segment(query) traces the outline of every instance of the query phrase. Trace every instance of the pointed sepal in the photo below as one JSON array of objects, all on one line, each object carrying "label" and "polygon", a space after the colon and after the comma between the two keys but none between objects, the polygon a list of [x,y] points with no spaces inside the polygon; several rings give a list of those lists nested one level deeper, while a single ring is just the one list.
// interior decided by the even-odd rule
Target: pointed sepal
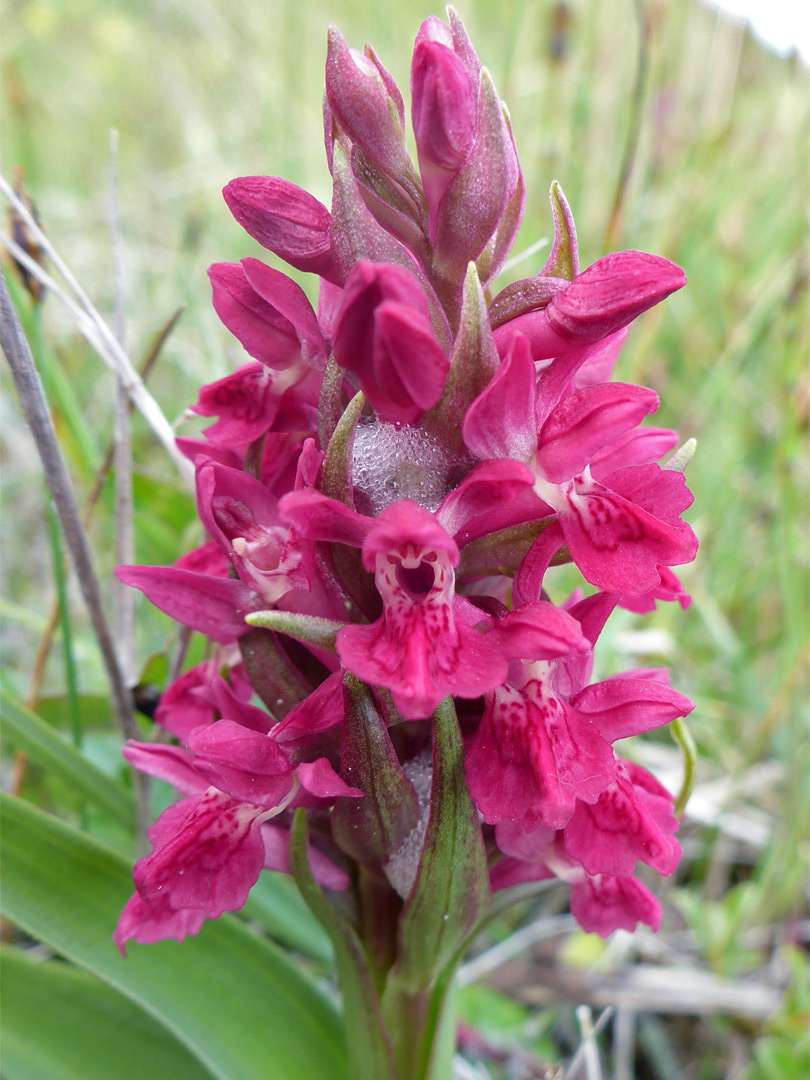
[{"label": "pointed sepal", "polygon": [[460,452],[465,452],[461,433],[463,419],[469,405],[486,387],[497,371],[500,362],[490,329],[484,292],[475,266],[471,261],[464,281],[460,323],[450,359],[450,366],[441,400],[422,418],[422,427],[433,432]]}]

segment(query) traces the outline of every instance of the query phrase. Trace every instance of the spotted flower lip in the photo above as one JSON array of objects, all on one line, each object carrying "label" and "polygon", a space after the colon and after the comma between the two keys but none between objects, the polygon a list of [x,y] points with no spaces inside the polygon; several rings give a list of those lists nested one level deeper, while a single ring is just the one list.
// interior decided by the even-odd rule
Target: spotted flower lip
[{"label": "spotted flower lip", "polygon": [[[450,8],[445,22],[431,15],[417,32],[410,67],[411,109],[373,48],[353,49],[333,26],[328,35],[323,116],[331,192],[329,205],[279,176],[240,176],[224,187],[224,200],[246,233],[299,273],[314,275],[307,286],[253,257],[210,267],[214,309],[245,355],[234,371],[201,388],[191,413],[210,421],[201,434],[184,430],[177,445],[195,466],[199,545],[168,566],[122,566],[115,573],[172,618],[212,641],[205,660],[176,676],[156,708],[161,739],[126,744],[129,764],[172,785],[181,796],[148,830],[153,850],[134,867],[135,887],[113,937],[118,946],[194,936],[205,922],[241,906],[264,868],[311,877],[328,889],[350,891],[339,921],[352,923],[349,953],[376,950],[361,985],[391,980],[409,992],[430,985],[485,916],[491,891],[526,881],[555,880],[570,888],[570,909],[584,929],[600,934],[661,923],[662,907],[635,875],[639,863],[668,876],[680,857],[673,797],[646,770],[616,755],[615,744],[685,718],[693,707],[660,668],[632,669],[592,681],[601,632],[617,607],[640,617],[662,603],[689,606],[688,583],[671,570],[693,560],[698,541],[683,517],[691,502],[676,432],[652,424],[659,394],[613,377],[634,320],[686,284],[682,269],[666,258],[633,250],[608,253],[582,270],[573,213],[557,180],[550,187],[552,242],[541,273],[498,290],[496,279],[521,224],[527,191],[508,114],[458,15]],[[571,563],[583,582],[567,600],[560,593],[560,563]],[[308,821],[309,840],[290,842],[293,809]],[[408,154],[407,115],[412,121],[416,162]]]}]

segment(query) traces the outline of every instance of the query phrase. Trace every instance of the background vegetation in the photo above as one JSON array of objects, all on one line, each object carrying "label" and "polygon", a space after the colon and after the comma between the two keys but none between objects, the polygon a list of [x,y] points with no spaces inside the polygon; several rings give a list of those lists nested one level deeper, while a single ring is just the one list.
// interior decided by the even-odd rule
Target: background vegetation
[{"label": "background vegetation", "polygon": [[[531,247],[549,233],[548,185],[558,178],[577,217],[583,266],[612,249],[641,247],[682,264],[690,285],[635,325],[620,362],[618,377],[652,386],[662,395],[657,421],[699,441],[688,475],[696,500],[690,519],[702,542],[698,561],[683,574],[693,606],[618,619],[598,657],[603,673],[638,664],[668,664],[676,686],[698,703],[689,724],[699,749],[698,785],[683,826],[685,862],[663,891],[666,916],[660,936],[619,934],[607,945],[570,929],[557,898],[514,911],[479,947],[494,961],[462,991],[461,1016],[484,1037],[468,1038],[468,1059],[495,1076],[541,1076],[537,1062],[570,1061],[588,1017],[575,1019],[576,1002],[617,1009],[598,1039],[605,1076],[766,1080],[807,1076],[805,952],[807,945],[807,428],[810,417],[807,346],[808,71],[796,61],[772,56],[733,22],[688,0],[458,1],[459,11],[511,114],[530,199],[516,251],[528,254],[503,280],[539,272],[546,252]],[[370,41],[404,90],[413,35],[424,17],[443,11],[412,0],[389,5],[373,0],[193,0],[8,0],[5,17],[3,174],[20,164],[50,238],[103,313],[113,307],[109,128],[121,133],[117,169],[125,279],[127,348],[136,364],[179,304],[186,307],[149,377],[150,390],[187,435],[201,426],[182,417],[200,385],[232,370],[244,356],[211,311],[205,271],[210,262],[266,255],[234,224],[218,193],[233,175],[281,174],[330,202],[320,116],[326,25],[335,21],[352,46]],[[2,432],[4,693],[35,708],[52,732],[81,735],[80,757],[127,789],[97,650],[71,580],[45,672],[35,666],[62,561],[32,440],[24,428],[3,366]],[[81,500],[90,490],[112,430],[112,380],[53,296],[39,318],[22,289],[14,295],[40,365],[61,441]],[[135,421],[136,562],[170,562],[199,536],[192,502],[171,464],[138,417]],[[8,734],[3,786],[132,858],[132,834],[32,746],[18,715]],[[32,1002],[85,1000],[91,1039],[118,1017],[95,981],[64,965],[44,991],[15,951],[7,962]],[[323,962],[324,940],[297,919],[294,897],[276,881],[269,915],[259,897],[249,917],[277,939]],[[170,621],[144,604],[138,611],[138,666],[160,687],[176,637]],[[114,493],[107,482],[89,528],[98,574],[107,582],[114,564]],[[648,739],[641,760],[673,787],[679,784],[680,756],[665,733]],[[146,1041],[168,1038],[139,1008],[119,999],[124,1024],[141,1023]],[[209,1075],[172,1040],[173,1070],[147,1075]],[[107,977],[81,950],[13,918],[60,951]],[[13,1041],[7,1080],[47,1075],[29,1072]],[[509,961],[514,933],[531,927],[535,943]],[[105,943],[118,912],[98,911],[95,932]],[[31,939],[8,923],[4,936],[27,949]],[[61,1010],[66,1028],[80,1042],[82,1024]],[[543,1009],[550,995],[572,1002]]]}]

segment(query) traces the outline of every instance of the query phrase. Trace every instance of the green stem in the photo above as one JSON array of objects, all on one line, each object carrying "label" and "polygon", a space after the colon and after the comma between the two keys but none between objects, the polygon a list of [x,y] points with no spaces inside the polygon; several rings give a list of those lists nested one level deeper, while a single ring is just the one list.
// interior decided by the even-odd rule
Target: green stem
[{"label": "green stem", "polygon": [[675,803],[674,810],[675,817],[679,818],[683,812],[694,787],[697,756],[696,746],[689,731],[682,718],[676,718],[671,725],[671,732],[682,753],[684,765],[684,774],[680,792]]},{"label": "green stem", "polygon": [[457,965],[454,963],[446,966],[429,987],[414,991],[398,985],[394,975],[390,980],[385,995],[384,1006],[388,1027],[391,1033],[397,1080],[450,1080],[455,1043],[454,979]]}]

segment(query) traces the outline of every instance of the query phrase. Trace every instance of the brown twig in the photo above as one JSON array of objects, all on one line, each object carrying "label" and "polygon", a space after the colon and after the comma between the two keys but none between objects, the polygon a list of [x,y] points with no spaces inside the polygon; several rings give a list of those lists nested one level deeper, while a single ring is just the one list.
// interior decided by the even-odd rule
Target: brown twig
[{"label": "brown twig", "polygon": [[10,202],[54,267],[64,279],[74,296],[67,294],[44,269],[10,238],[0,235],[0,242],[29,273],[47,288],[69,308],[80,330],[87,338],[107,365],[119,375],[132,401],[142,414],[189,486],[193,488],[193,467],[176,446],[173,430],[156,401],[145,387],[113,332],[102,318],[83,289],[23,202],[0,175],[0,191]]},{"label": "brown twig", "polygon": [[[11,301],[4,274],[0,273],[0,343],[9,363],[23,414],[34,438],[46,478],[95,634],[109,682],[115,714],[124,738],[133,738],[137,735],[131,693],[125,683],[102,604],[99,584],[93,567],[89,544],[75,500],[69,474],[60,450],[40,379],[27,341]],[[136,826],[139,842],[145,828],[145,790],[140,783],[140,774],[135,773],[136,805],[140,812]]]},{"label": "brown twig", "polygon": [[[45,628],[41,636],[35,656],[25,703],[30,710],[36,711],[47,661],[53,642],[53,638],[59,619],[59,599],[54,597],[50,606]],[[110,439],[90,491],[81,510],[81,524],[86,528],[89,524],[112,466],[114,455],[114,441]],[[146,381],[166,342],[184,310],[184,304],[177,308],[154,338],[138,370],[141,378]],[[16,751],[13,761],[9,789],[12,794],[19,795],[24,785],[28,759],[24,751]],[[130,412],[134,407],[130,401]]]},{"label": "brown twig", "polygon": [[[114,450],[115,510],[115,555],[117,565],[128,565],[134,562],[134,530],[132,484],[131,417],[128,398],[120,373],[115,375],[113,440]],[[118,133],[113,128],[110,133],[110,224],[113,270],[114,312],[113,330],[123,351],[126,347],[125,310],[125,291],[122,241],[117,184],[117,165]],[[119,660],[127,685],[132,688],[137,681],[135,647],[135,610],[133,590],[116,580],[112,584],[114,618],[113,625]]]},{"label": "brown twig", "polygon": [[52,420],[29,346],[12,304],[4,276],[0,288],[0,343],[9,363],[23,414],[32,432],[64,534],[99,645],[110,685],[117,717],[128,737],[135,732],[130,717],[131,708],[102,605],[98,581],[93,568],[89,545],[74,498],[70,478],[58,445]]}]

